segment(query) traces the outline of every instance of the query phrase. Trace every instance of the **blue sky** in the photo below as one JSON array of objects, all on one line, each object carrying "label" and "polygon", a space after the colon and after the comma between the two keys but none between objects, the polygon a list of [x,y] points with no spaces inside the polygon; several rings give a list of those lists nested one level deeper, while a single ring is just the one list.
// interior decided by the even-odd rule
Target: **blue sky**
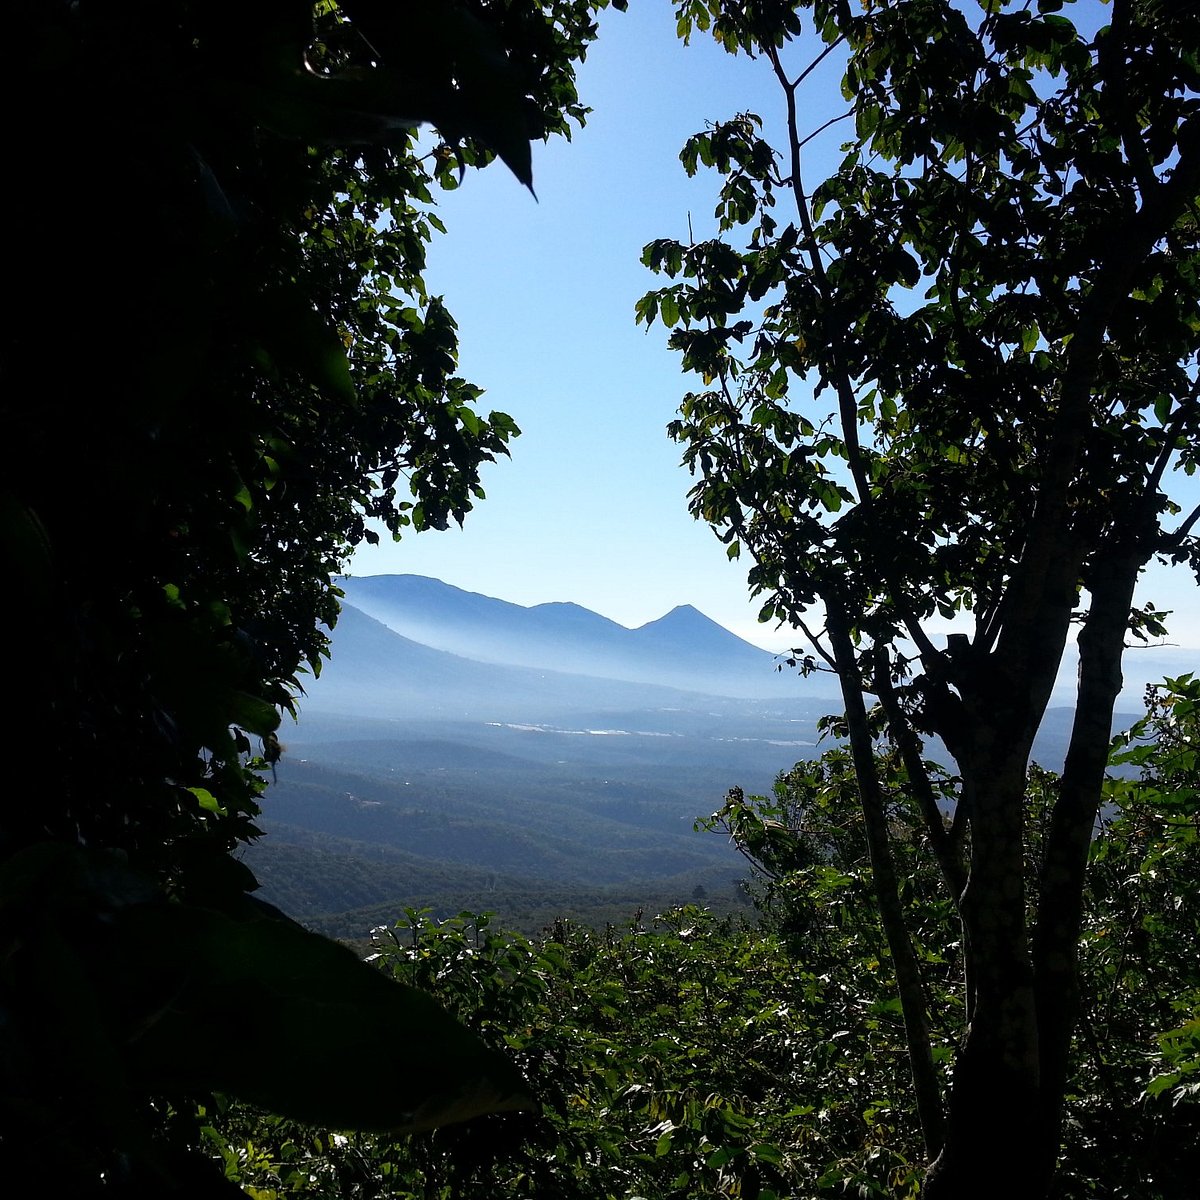
[{"label": "blue sky", "polygon": [[[534,146],[536,201],[499,165],[468,176],[462,189],[444,196],[438,209],[449,230],[431,249],[427,281],[431,292],[443,295],[461,330],[461,373],[488,391],[480,406],[508,411],[523,429],[510,459],[486,470],[486,497],[459,531],[431,532],[359,550],[349,568],[355,574],[416,573],[524,605],[570,599],[631,627],[653,620],[678,604],[690,603],[743,637],[774,650],[797,643],[794,635],[757,624],[745,582],[746,561],[730,563],[713,533],[687,515],[685,495],[691,482],[664,430],[688,385],[661,327],[634,327],[633,303],[657,282],[638,261],[643,245],[655,237],[687,237],[689,217],[698,238],[710,232],[717,179],[711,171],[688,180],[677,158],[685,139],[709,123],[748,110],[762,115],[769,130],[781,120],[781,101],[767,64],[729,56],[703,36],[685,48],[675,37],[673,7],[664,0],[635,0],[629,13],[605,13],[599,38],[579,72],[580,96],[595,111],[573,140]],[[1200,647],[1196,583],[1179,570],[1155,572],[1143,596],[1177,612],[1174,641]],[[805,85],[806,124],[813,129],[843,110],[832,60]],[[816,182],[835,161],[845,128],[836,126],[806,150],[806,176]]]}]

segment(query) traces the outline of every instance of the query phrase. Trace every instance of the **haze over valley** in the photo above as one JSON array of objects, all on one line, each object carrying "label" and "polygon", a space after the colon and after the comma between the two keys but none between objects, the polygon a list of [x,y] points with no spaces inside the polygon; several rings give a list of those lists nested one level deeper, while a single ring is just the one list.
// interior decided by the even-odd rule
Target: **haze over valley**
[{"label": "haze over valley", "polygon": [[[465,908],[496,910],[508,922],[533,930],[558,915],[616,921],[694,899],[725,908],[744,905],[746,864],[721,835],[694,831],[695,820],[716,810],[730,786],[765,794],[778,773],[817,753],[817,719],[840,708],[833,677],[821,673],[805,677],[685,605],[633,631],[575,604],[514,605],[418,576],[377,576],[342,580],[346,599],[321,676],[307,681],[298,725],[280,732],[287,749],[264,799],[264,839],[246,852],[267,897],[307,923],[343,936],[355,936],[415,905],[446,914]],[[1058,708],[1049,714],[1034,757],[1052,768],[1061,764],[1070,713]],[[1133,720],[1135,704],[1118,721]]]}]

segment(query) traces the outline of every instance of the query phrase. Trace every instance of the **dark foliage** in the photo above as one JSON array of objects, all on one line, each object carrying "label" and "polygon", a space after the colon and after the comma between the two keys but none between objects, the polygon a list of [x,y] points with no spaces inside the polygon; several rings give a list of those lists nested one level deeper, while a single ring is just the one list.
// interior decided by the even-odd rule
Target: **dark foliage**
[{"label": "dark foliage", "polygon": [[[25,1179],[53,1161],[56,1190],[201,1194],[163,1130],[164,1095],[223,1087],[317,1118],[398,1125],[447,1115],[405,1085],[374,1095],[337,1079],[355,1042],[403,1023],[458,1042],[464,1091],[505,1103],[504,1067],[416,993],[385,987],[356,960],[246,896],[254,878],[226,852],[254,834],[262,767],[277,758],[279,714],[292,710],[302,671],[317,671],[338,606],[331,576],[377,517],[394,533],[460,521],[481,493],[477,472],[517,431],[509,416],[476,412],[479,389],[456,376],[455,322],[422,282],[425,243],[439,227],[430,192],[497,155],[529,184],[529,143],[583,120],[572,77],[603,3],[288,1],[235,7],[212,0],[80,0],[26,5],[9,14],[10,61],[1,86],[12,123],[2,215],[13,244],[5,275],[10,316],[0,361],[6,415],[0,535],[21,627],[11,640],[8,784],[0,817],[0,1145],[8,1178]],[[275,1033],[253,1032],[253,998],[270,997]]]},{"label": "dark foliage", "polygon": [[[764,616],[800,624],[811,644],[794,657],[807,670],[830,670],[840,681],[878,908],[896,971],[929,1166],[927,1200],[947,1200],[996,1188],[1042,1197],[1052,1190],[1080,1010],[1078,963],[1088,847],[1096,820],[1126,639],[1161,636],[1165,614],[1133,599],[1140,572],[1153,559],[1200,567],[1199,510],[1173,482],[1199,464],[1200,244],[1200,14],[1195,6],[1115,0],[1103,10],[1051,0],[748,3],[680,0],[679,35],[711,34],[728,52],[754,55],[778,83],[779,123],[742,112],[694,134],[680,156],[688,173],[711,168],[722,178],[712,238],[651,241],[643,261],[668,281],[637,304],[639,322],[663,321],[684,368],[701,377],[670,429],[698,477],[691,505],[735,555],[745,548]],[[947,1088],[939,1070],[918,932],[906,922],[903,872],[872,741],[878,724],[886,725],[921,815],[924,845],[957,909],[967,981],[957,1065]],[[1067,760],[1028,876],[1026,765],[1074,625],[1080,626],[1077,698]],[[845,141],[841,163],[822,181],[805,179],[806,90],[824,61],[840,64]],[[954,758],[955,819],[947,826],[937,801],[942,782],[923,766],[923,743],[937,735]]]}]

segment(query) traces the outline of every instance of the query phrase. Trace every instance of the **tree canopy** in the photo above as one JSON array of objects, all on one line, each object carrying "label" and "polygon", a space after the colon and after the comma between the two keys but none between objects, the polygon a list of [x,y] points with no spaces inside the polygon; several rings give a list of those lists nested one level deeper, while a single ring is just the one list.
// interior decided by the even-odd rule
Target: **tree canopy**
[{"label": "tree canopy", "polygon": [[253,800],[229,728],[265,735],[294,696],[298,666],[316,671],[337,605],[331,578],[375,517],[396,533],[460,521],[480,496],[478,465],[502,453],[517,429],[509,416],[476,411],[480,389],[457,376],[455,321],[422,281],[426,243],[441,228],[432,193],[498,154],[528,183],[530,139],[566,133],[585,113],[574,92],[573,65],[594,32],[591,4],[313,4],[284,0],[236,17],[219,3],[45,5],[23,14],[18,40],[31,48],[7,79],[12,104],[31,94],[54,93],[56,105],[33,108],[15,137],[13,166],[40,189],[37,204],[10,193],[6,215],[34,249],[9,276],[10,293],[41,319],[10,328],[5,360],[13,425],[6,443],[6,524],[27,587],[29,729],[59,772],[87,778],[60,789],[60,808],[14,806],[7,817],[27,835],[84,836],[153,855],[180,807],[197,814],[185,788],[201,785],[218,799],[203,818],[239,838]]},{"label": "tree canopy", "polygon": [[[1197,515],[1172,499],[1171,473],[1196,471],[1198,426],[1200,113],[1200,16],[1195,7],[1113,0],[1105,25],[1086,27],[1096,11],[1058,1],[956,5],[941,1],[740,4],[695,0],[675,5],[683,38],[709,33],[730,52],[753,54],[778,81],[783,143],[771,145],[758,114],[741,113],[696,133],[680,155],[688,172],[710,167],[722,176],[715,237],[688,243],[663,238],[645,247],[645,264],[672,280],[638,303],[639,321],[663,320],[686,369],[702,377],[671,429],[698,477],[691,504],[735,554],[751,554],[750,585],[765,598],[763,617],[800,625],[811,637],[803,665],[839,675],[871,849],[879,910],[896,964],[934,1197],[970,1194],[997,1171],[1023,1194],[1044,1195],[1054,1168],[1078,997],[1075,974],[1085,862],[1096,818],[1125,637],[1160,634],[1164,614],[1132,603],[1137,576],[1153,557],[1198,566]],[[946,1102],[932,1057],[920,965],[896,898],[899,887],[872,749],[873,721],[893,740],[925,817],[925,839],[961,916],[966,976],[963,1037]],[[1030,895],[1023,875],[1026,761],[1075,625],[1080,661],[1074,733]],[[838,169],[816,184],[803,177],[804,87],[812,66],[832,53],[844,57],[842,89],[853,131]],[[936,734],[956,760],[952,819],[921,759],[921,744]]]},{"label": "tree canopy", "polygon": [[[433,1007],[247,897],[254,877],[226,852],[254,835],[262,766],[278,756],[280,713],[293,712],[304,671],[318,672],[339,596],[331,578],[377,518],[395,535],[459,522],[482,495],[478,471],[518,433],[510,417],[477,409],[480,389],[458,376],[455,321],[422,281],[426,243],[441,229],[432,196],[497,156],[530,186],[530,140],[568,134],[585,117],[573,80],[606,0],[279,1],[234,8],[211,0],[83,0],[25,6],[8,23],[15,54],[2,82],[13,125],[3,215],[14,245],[5,279],[10,301],[2,362],[7,421],[0,533],[15,590],[8,661],[15,704],[0,834],[0,995],[5,1126],[0,1144],[14,1179],[53,1156],[61,1190],[182,1189],[190,1176],[160,1137],[166,1096],[217,1087],[332,1120],[398,1126],[519,1101],[519,1079]],[[411,1054],[397,1042],[380,1088],[347,1079],[346,1064],[399,1027],[417,1031],[448,1072],[418,1085]],[[254,1009],[269,996],[273,1027],[255,1030]]]}]

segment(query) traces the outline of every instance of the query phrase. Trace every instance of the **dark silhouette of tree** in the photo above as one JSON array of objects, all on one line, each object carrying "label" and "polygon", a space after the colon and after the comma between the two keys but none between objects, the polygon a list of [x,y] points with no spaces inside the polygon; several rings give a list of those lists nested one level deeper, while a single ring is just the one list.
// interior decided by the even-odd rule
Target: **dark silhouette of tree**
[{"label": "dark silhouette of tree", "polygon": [[[606,0],[274,1],[235,7],[210,0],[79,0],[28,5],[11,14],[4,100],[14,114],[2,215],[10,236],[2,374],[6,413],[0,529],[13,594],[8,678],[15,702],[0,832],[0,1083],[5,1108],[0,1147],[13,1180],[48,1162],[58,1191],[196,1192],[159,1120],[171,1098],[218,1087],[315,1120],[393,1126],[435,1122],[517,1102],[517,1078],[439,1011],[247,896],[255,880],[227,851],[254,835],[263,758],[306,670],[317,672],[338,607],[333,575],[376,517],[396,534],[459,522],[482,494],[478,472],[518,431],[509,416],[475,410],[480,390],[457,375],[455,322],[422,281],[426,242],[440,228],[431,193],[497,156],[529,185],[531,139],[563,134],[584,117],[572,76]],[[401,1029],[440,1053],[423,1070]],[[373,1076],[347,1075],[370,1052]]]},{"label": "dark silhouette of tree", "polygon": [[[778,149],[763,137],[760,117],[746,112],[697,133],[681,153],[688,172],[711,166],[723,176],[716,238],[685,244],[664,238],[646,247],[645,264],[675,281],[639,302],[639,321],[661,319],[702,389],[687,395],[672,429],[698,479],[691,506],[736,554],[747,549],[764,616],[811,629],[807,666],[839,676],[881,917],[904,1006],[910,1063],[931,1167],[925,1191],[931,1200],[1007,1190],[1045,1196],[1055,1169],[1078,998],[1076,963],[1085,865],[1096,816],[1126,636],[1160,634],[1162,613],[1132,603],[1137,576],[1153,558],[1197,565],[1196,516],[1171,498],[1172,472],[1197,468],[1200,136],[1200,9],[1114,0],[1097,32],[1075,26],[1063,3],[955,5],[941,0],[732,4],[690,0],[677,5],[682,36],[708,31],[730,52],[754,54],[778,81],[785,140]],[[897,897],[900,884],[872,748],[874,721],[887,730],[925,815],[925,840],[961,917],[967,1003],[949,1097],[932,1056],[920,964]],[[1079,686],[1070,748],[1031,890],[1024,875],[1025,770],[1072,627],[1079,626]],[[829,53],[843,54],[848,145],[840,168],[814,188],[802,176],[805,78]],[[958,764],[954,818],[946,823],[920,753],[931,734],[940,737]],[[966,630],[937,640],[929,622],[953,618]],[[802,35],[815,38],[808,67],[793,59]]]}]

